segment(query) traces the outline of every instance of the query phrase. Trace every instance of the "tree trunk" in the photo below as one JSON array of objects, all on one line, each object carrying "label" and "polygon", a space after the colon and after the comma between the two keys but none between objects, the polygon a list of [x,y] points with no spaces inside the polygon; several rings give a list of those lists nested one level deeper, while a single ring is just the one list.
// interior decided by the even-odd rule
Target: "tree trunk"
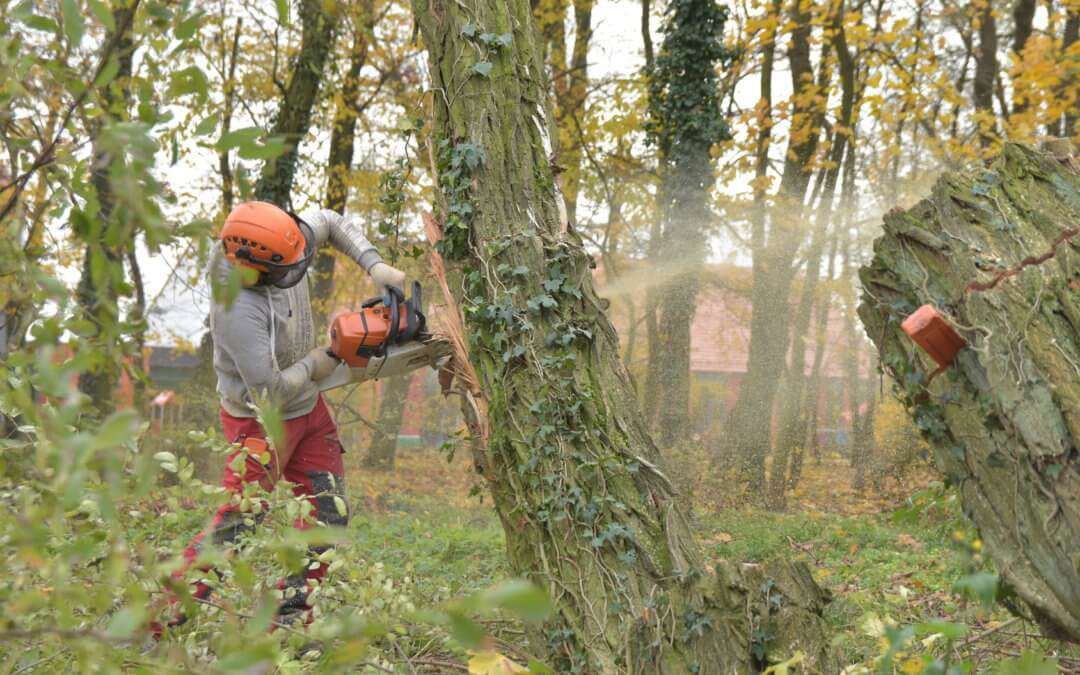
[{"label": "tree trunk", "polygon": [[[743,571],[721,564],[716,579],[704,572],[701,556],[643,420],[619,353],[619,342],[592,284],[591,260],[566,218],[550,163],[553,149],[541,48],[527,0],[414,0],[413,9],[429,53],[434,120],[432,128],[442,234],[438,249],[450,265],[448,286],[467,320],[469,358],[487,404],[474,452],[476,465],[487,482],[504,529],[511,569],[545,588],[554,600],[555,614],[531,636],[556,672],[634,673],[747,672],[753,668],[751,614],[756,612],[775,639],[764,646],[773,656],[793,651],[792,639],[818,663],[826,657],[817,638],[824,637],[818,613],[824,598],[803,567]],[[492,69],[474,67],[485,54],[461,28],[471,22],[478,33],[512,34],[512,42],[487,55]],[[786,599],[770,614],[766,578],[771,578]]]},{"label": "tree trunk", "polygon": [[[1077,134],[1076,122],[1080,114],[1077,110],[1080,105],[1080,92],[1076,83],[1080,77],[1074,67],[1066,76],[1062,84],[1067,97],[1071,94],[1072,104],[1067,111],[1062,122],[1063,127],[1058,135],[1071,138]],[[1077,41],[1080,36],[1080,9],[1070,9],[1068,13],[1063,36],[1063,50],[1068,51]]]},{"label": "tree trunk", "polygon": [[[974,521],[1002,578],[1026,603],[1048,634],[1080,641],[1080,465],[1080,273],[1080,235],[1080,180],[1074,155],[1071,168],[1051,157],[1019,145],[1009,144],[988,168],[943,175],[929,198],[911,209],[886,216],[884,236],[875,242],[873,261],[860,272],[865,293],[859,314],[916,422],[933,445],[937,464],[959,488],[965,513]],[[900,321],[922,303],[933,303],[969,343],[949,369],[927,385],[928,375],[936,368],[900,329]]]},{"label": "tree trunk", "polygon": [[291,206],[291,188],[298,160],[298,146],[308,131],[312,112],[323,76],[325,63],[333,45],[337,17],[326,10],[330,5],[320,0],[302,0],[300,10],[302,29],[301,44],[286,91],[280,103],[271,134],[285,138],[286,151],[264,165],[255,189],[256,198],[285,207]]},{"label": "tree trunk", "polygon": [[[360,91],[360,74],[367,61],[369,41],[374,25],[373,0],[364,0],[358,16],[353,38],[348,69],[341,84],[340,96],[337,100],[328,158],[325,207],[343,215],[347,206],[348,190],[347,177],[352,168],[358,113],[357,104]],[[325,325],[333,291],[335,257],[331,251],[325,249],[318,254],[314,264],[312,296],[315,300],[315,326]]]},{"label": "tree trunk", "polygon": [[387,471],[393,470],[395,463],[397,442],[406,403],[413,376],[408,375],[390,378],[385,384],[379,404],[379,413],[376,421],[371,444],[364,460],[364,465],[370,468]]},{"label": "tree trunk", "polygon": [[809,161],[815,152],[820,124],[819,104],[809,93],[815,86],[810,54],[811,14],[802,0],[793,0],[789,12],[795,25],[788,52],[793,88],[791,129],[777,204],[772,208],[768,233],[755,231],[753,257],[753,285],[751,291],[751,331],[747,370],[726,426],[727,452],[740,460],[742,477],[749,491],[764,496],[766,488],[765,461],[772,448],[772,425],[775,396],[785,367],[790,339],[790,294],[795,273],[794,259],[803,238],[802,210],[810,176]]},{"label": "tree trunk", "polygon": [[656,275],[662,279],[654,296],[658,326],[655,340],[651,343],[648,364],[656,390],[659,440],[664,448],[677,444],[690,434],[690,335],[700,283],[701,268],[708,248],[708,232],[714,217],[708,202],[713,176],[711,147],[728,136],[727,125],[720,112],[720,96],[717,67],[726,63],[730,55],[723,47],[722,36],[727,13],[712,0],[678,0],[668,5],[663,29],[664,40],[649,75],[649,134],[660,153],[660,180],[657,203],[661,223],[660,240],[656,256],[650,258]]},{"label": "tree trunk", "polygon": [[[796,449],[804,440],[807,414],[805,364],[806,340],[809,336],[811,316],[818,292],[818,283],[828,227],[833,218],[833,205],[838,189],[838,180],[847,144],[853,141],[853,120],[856,100],[854,59],[848,50],[843,25],[843,2],[834,11],[832,45],[840,65],[841,85],[841,108],[838,125],[829,154],[830,165],[825,169],[821,181],[821,201],[815,215],[816,224],[807,254],[806,268],[800,300],[795,313],[792,334],[792,345],[786,390],[781,402],[777,438],[768,488],[770,505],[774,510],[784,510],[786,503],[786,492],[792,483],[789,477],[789,457],[802,449]],[[827,72],[823,65],[821,72]],[[852,171],[850,164],[846,170]]]},{"label": "tree trunk", "polygon": [[126,84],[132,73],[134,44],[130,32],[136,7],[117,8],[113,13],[114,24],[121,33],[115,45],[119,68],[113,81],[100,91],[105,112],[93,134],[91,179],[100,205],[88,232],[80,279],[76,292],[77,302],[97,332],[85,345],[100,348],[92,367],[79,377],[79,388],[99,414],[104,415],[114,410],[113,396],[120,374],[120,362],[116,348],[121,342],[119,331],[119,301],[123,278],[123,259],[127,248],[135,246],[132,238],[114,230],[112,217],[115,201],[110,175],[114,162],[124,161],[109,152],[102,143],[101,132],[110,120],[126,119],[130,96]]},{"label": "tree trunk", "polygon": [[996,127],[993,106],[994,84],[998,69],[997,58],[997,49],[998,39],[996,31],[996,22],[993,12],[993,3],[989,0],[979,0],[976,4],[979,10],[978,23],[979,46],[976,54],[975,73],[973,84],[973,102],[976,109],[980,143],[985,150],[994,140]]}]

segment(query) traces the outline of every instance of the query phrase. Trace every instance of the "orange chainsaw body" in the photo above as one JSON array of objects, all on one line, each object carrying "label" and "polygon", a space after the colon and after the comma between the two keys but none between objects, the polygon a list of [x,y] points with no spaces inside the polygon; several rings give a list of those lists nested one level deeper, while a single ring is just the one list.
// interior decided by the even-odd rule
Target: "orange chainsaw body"
[{"label": "orange chainsaw body", "polygon": [[380,357],[386,355],[386,348],[393,344],[401,344],[417,339],[425,328],[425,318],[422,311],[420,285],[414,282],[413,297],[406,301],[398,289],[388,289],[386,295],[365,301],[359,311],[347,312],[339,315],[333,320],[330,330],[330,351],[352,368],[364,368],[371,357]]}]

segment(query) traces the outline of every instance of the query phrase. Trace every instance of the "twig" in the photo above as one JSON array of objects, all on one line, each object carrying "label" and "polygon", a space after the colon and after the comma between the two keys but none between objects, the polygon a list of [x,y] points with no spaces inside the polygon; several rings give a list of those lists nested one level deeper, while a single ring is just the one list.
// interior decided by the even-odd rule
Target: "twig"
[{"label": "twig", "polygon": [[960,644],[961,649],[975,642],[981,641],[987,637],[1000,631],[1010,626],[1021,619],[1018,617],[1013,617],[997,626],[970,637]]}]

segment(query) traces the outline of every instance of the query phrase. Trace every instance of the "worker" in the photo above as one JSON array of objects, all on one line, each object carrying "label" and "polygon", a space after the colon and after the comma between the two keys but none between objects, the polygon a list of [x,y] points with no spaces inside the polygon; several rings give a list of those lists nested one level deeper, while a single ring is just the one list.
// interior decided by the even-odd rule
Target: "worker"
[{"label": "worker", "polygon": [[[340,361],[317,341],[306,273],[318,250],[328,243],[360,265],[379,287],[403,288],[405,275],[385,262],[351,219],[330,210],[315,211],[302,218],[267,202],[242,202],[229,213],[219,235],[221,245],[211,260],[211,283],[220,287],[238,273],[242,286],[231,305],[214,302],[210,315],[221,422],[226,440],[239,446],[225,464],[223,484],[232,499],[218,509],[208,527],[183,551],[184,565],[174,576],[181,579],[199,555],[208,537],[215,546],[231,547],[261,514],[241,512],[239,495],[254,482],[269,491],[282,476],[293,485],[294,494],[308,498],[313,513],[296,521],[296,527],[309,527],[312,519],[330,526],[346,526],[349,517],[344,487],[343,449],[335,422],[316,384],[334,371]],[[310,619],[307,595],[325,574],[327,565],[313,559],[325,549],[313,546],[304,569],[278,583],[282,593],[277,622],[292,623],[300,616]],[[283,419],[284,441],[280,447],[273,446],[255,415],[258,402],[276,407]],[[205,575],[191,590],[196,600],[205,600],[212,590]],[[181,612],[169,619],[170,627],[187,621]],[[160,637],[161,626],[155,623],[150,630]]]}]

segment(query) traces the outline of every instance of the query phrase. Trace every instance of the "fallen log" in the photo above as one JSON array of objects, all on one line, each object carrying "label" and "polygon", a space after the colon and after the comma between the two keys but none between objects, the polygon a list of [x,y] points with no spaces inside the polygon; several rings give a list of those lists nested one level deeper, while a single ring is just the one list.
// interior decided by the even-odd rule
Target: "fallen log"
[{"label": "fallen log", "polygon": [[[1071,151],[1051,154],[1010,143],[988,167],[944,174],[935,184],[931,196],[906,211],[894,211],[884,218],[884,234],[875,242],[873,260],[859,271],[864,293],[858,313],[912,417],[933,445],[937,465],[960,490],[964,511],[976,525],[1006,589],[1016,592],[1048,635],[1080,642],[1080,225],[1080,166]],[[901,328],[902,321],[923,304],[930,304],[967,343],[940,376],[930,378],[939,367]]]}]

